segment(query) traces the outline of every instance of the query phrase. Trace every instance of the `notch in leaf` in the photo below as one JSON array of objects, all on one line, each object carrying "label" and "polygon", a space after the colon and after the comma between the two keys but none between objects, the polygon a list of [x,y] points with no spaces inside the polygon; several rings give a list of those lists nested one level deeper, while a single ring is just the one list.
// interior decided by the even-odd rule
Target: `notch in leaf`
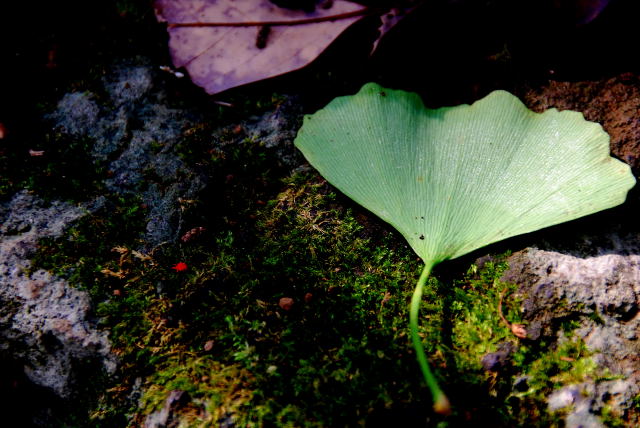
[{"label": "notch in leaf", "polygon": [[433,266],[445,260],[455,258],[497,241],[571,220],[621,204],[635,181],[629,166],[609,156],[609,137],[600,125],[585,120],[581,113],[551,109],[541,114],[530,111],[514,96],[504,91],[496,91],[473,104],[432,110],[425,108],[418,95],[384,88],[369,82],[356,95],[336,98],[323,109],[306,118],[294,142],[306,158],[327,180],[348,196],[396,228],[406,239],[425,264],[413,296],[410,309],[410,330],[419,363],[434,399],[434,409],[446,413],[449,408],[448,400],[431,373],[418,331],[418,312],[423,288]]}]

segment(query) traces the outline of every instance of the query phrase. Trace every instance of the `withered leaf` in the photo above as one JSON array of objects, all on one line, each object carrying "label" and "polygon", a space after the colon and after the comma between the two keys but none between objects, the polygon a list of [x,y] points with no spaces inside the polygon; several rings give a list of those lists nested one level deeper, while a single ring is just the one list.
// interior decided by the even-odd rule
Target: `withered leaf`
[{"label": "withered leaf", "polygon": [[322,52],[348,27],[362,18],[367,9],[361,5],[343,0],[336,0],[309,12],[281,8],[266,0],[156,0],[155,5],[158,20],[167,22],[170,36],[169,46],[173,62],[176,67],[185,67],[194,83],[202,87],[210,94],[218,93],[230,88],[286,73],[303,67],[311,62]]}]

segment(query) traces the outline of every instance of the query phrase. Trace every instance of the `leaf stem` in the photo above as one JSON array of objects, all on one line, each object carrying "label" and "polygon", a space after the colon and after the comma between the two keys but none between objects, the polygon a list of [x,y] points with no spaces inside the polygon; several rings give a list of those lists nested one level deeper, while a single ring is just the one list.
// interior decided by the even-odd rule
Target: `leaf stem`
[{"label": "leaf stem", "polygon": [[418,281],[411,300],[410,309],[410,328],[411,336],[417,359],[428,387],[432,395],[434,411],[441,414],[450,414],[451,408],[448,398],[440,388],[430,368],[418,330],[418,315],[423,292],[424,286],[430,274],[433,264],[427,262]]},{"label": "leaf stem", "polygon": [[322,22],[332,21],[362,16],[375,13],[376,9],[364,7],[366,8],[353,11],[333,15],[307,18],[303,18],[295,20],[275,20],[255,21],[233,22],[197,22],[175,23],[169,23],[167,28],[194,27],[242,27],[265,26],[286,26],[303,25]]}]

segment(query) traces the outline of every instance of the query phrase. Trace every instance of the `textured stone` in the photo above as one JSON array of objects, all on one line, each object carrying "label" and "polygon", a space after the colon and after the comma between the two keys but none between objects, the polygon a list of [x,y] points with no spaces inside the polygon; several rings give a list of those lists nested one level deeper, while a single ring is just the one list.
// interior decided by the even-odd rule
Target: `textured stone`
[{"label": "textured stone", "polygon": [[506,366],[512,353],[515,351],[515,346],[510,342],[504,342],[499,345],[497,351],[485,354],[482,359],[481,363],[484,369],[488,371],[499,371]]},{"label": "textured stone", "polygon": [[[522,311],[525,321],[539,326],[542,334],[550,341],[561,340],[563,334],[559,326],[567,318],[576,319],[580,324],[572,333],[583,339],[588,349],[595,354],[591,357],[598,365],[623,378],[612,381],[587,382],[578,386],[568,386],[553,393],[549,398],[549,408],[553,410],[572,404],[572,408],[565,420],[566,426],[602,426],[596,416],[599,410],[606,404],[619,414],[624,414],[640,391],[639,375],[640,359],[640,345],[636,336],[640,323],[638,312],[637,299],[640,294],[640,255],[605,254],[591,257],[578,257],[566,254],[529,248],[512,256],[509,260],[510,268],[502,278],[519,286],[517,294],[522,298]],[[576,397],[570,404],[569,396]]]},{"label": "textured stone", "polygon": [[260,141],[264,143],[265,147],[275,150],[276,156],[283,164],[294,168],[302,163],[303,159],[299,151],[294,148],[293,142],[301,125],[302,113],[301,104],[294,98],[288,98],[273,111],[268,112],[261,116],[255,116],[244,122],[242,128],[247,130],[247,136],[256,141]]},{"label": "textured stone", "polygon": [[[162,80],[152,65],[139,63],[117,65],[102,81],[104,91],[68,93],[61,98],[55,110],[47,118],[59,132],[77,138],[86,138],[93,142],[92,157],[110,170],[104,185],[108,192],[123,195],[138,194],[148,209],[145,242],[148,247],[178,240],[182,234],[182,201],[196,199],[208,184],[206,176],[184,162],[178,152],[178,145],[185,130],[204,119],[194,110],[169,107],[162,85],[156,84]],[[57,201],[47,203],[26,192],[20,192],[10,201],[0,205],[0,351],[21,364],[27,377],[35,384],[49,389],[60,398],[73,397],[79,369],[86,365],[98,365],[112,373],[117,362],[111,352],[106,333],[96,330],[96,320],[91,318],[91,303],[86,293],[70,286],[66,281],[41,270],[30,272],[30,260],[40,238],[60,236],[71,223],[103,203],[104,196],[79,206]],[[268,150],[276,150],[282,164],[294,164],[300,161],[292,144],[301,114],[297,104],[288,100],[263,116],[250,118],[240,126],[248,131],[238,136],[237,144],[248,138],[263,141]],[[218,139],[212,137],[212,145],[219,144]]]},{"label": "textured stone", "polygon": [[19,193],[10,201],[0,205],[0,300],[0,351],[7,352],[14,360],[22,363],[24,372],[30,381],[37,385],[51,389],[58,397],[67,398],[72,396],[77,378],[74,370],[85,365],[101,366],[108,372],[115,370],[115,358],[110,352],[110,346],[106,333],[99,331],[90,315],[91,305],[87,293],[72,287],[62,279],[55,277],[42,269],[31,273],[29,258],[36,249],[37,241],[44,237],[54,237],[60,235],[69,224],[87,212],[86,207],[81,207],[58,201],[48,204],[24,191]]},{"label": "textured stone", "polygon": [[568,385],[552,393],[548,398],[548,410],[555,411],[570,408],[569,413],[565,419],[565,428],[604,428],[605,426],[596,415],[591,412],[595,390],[594,384],[588,384]]},{"label": "textured stone", "polygon": [[190,399],[189,395],[186,391],[175,390],[170,392],[161,410],[152,413],[147,416],[144,423],[144,428],[177,428],[180,424],[180,416],[179,412],[182,407],[189,403]]},{"label": "textured stone", "polygon": [[76,136],[94,140],[93,159],[107,164],[110,175],[105,182],[107,190],[120,194],[137,194],[149,208],[146,242],[150,247],[169,241],[175,241],[179,236],[182,220],[179,199],[193,199],[206,185],[205,177],[188,167],[175,151],[183,130],[200,118],[192,111],[167,107],[164,91],[155,85],[158,76],[149,65],[121,65],[114,68],[112,73],[105,78],[103,83],[110,102],[98,104],[96,95],[89,92],[66,94],[49,118],[60,131]]},{"label": "textured stone", "polygon": [[[98,103],[99,97],[91,92],[69,93],[62,98],[49,118],[58,130],[76,137],[88,138],[95,141],[92,154],[95,160],[106,164],[110,175],[105,183],[108,190],[117,194],[139,194],[149,211],[145,240],[149,248],[165,242],[174,242],[181,236],[183,224],[181,200],[197,200],[208,184],[208,179],[204,174],[183,162],[177,150],[184,131],[206,120],[194,110],[168,107],[164,89],[157,83],[159,75],[150,65],[117,65],[102,82],[109,102]],[[302,115],[300,104],[289,98],[270,111],[229,126],[243,130],[235,134],[234,145],[249,139],[262,142],[266,150],[271,150],[282,164],[293,168],[303,161],[292,144]],[[213,148],[222,144],[214,134],[211,139]],[[215,134],[226,132],[224,126]]]}]

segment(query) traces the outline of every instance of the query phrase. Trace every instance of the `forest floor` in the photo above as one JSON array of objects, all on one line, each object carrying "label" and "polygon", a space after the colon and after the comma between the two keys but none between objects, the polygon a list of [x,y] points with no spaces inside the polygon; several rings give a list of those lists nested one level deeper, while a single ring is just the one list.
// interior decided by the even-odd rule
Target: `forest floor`
[{"label": "forest floor", "polygon": [[[631,192],[625,205],[604,213],[495,244],[440,266],[428,282],[421,311],[421,334],[432,366],[454,406],[451,416],[435,415],[408,336],[408,304],[423,263],[395,230],[336,190],[305,162],[292,144],[304,114],[313,112],[338,95],[353,94],[367,81],[419,93],[429,107],[473,102],[495,89],[510,90],[536,112],[553,107],[580,111],[611,134],[611,153],[637,170],[640,163],[640,69],[633,53],[632,7],[618,1],[589,25],[545,21],[544,9],[505,11],[491,2],[479,12],[462,2],[436,2],[386,41],[375,58],[368,58],[372,23],[358,24],[308,68],[210,97],[188,80],[160,69],[170,65],[166,31],[146,2],[121,1],[41,6],[21,40],[2,36],[10,60],[0,76],[0,255],[2,280],[0,295],[0,409],[13,426],[108,427],[143,426],[391,426],[633,426],[639,422],[640,386],[636,339],[640,269],[637,189]],[[500,315],[513,323],[526,323],[530,337],[517,339]],[[30,16],[24,6],[15,5],[14,16]],[[559,265],[579,274],[562,276]]]}]

